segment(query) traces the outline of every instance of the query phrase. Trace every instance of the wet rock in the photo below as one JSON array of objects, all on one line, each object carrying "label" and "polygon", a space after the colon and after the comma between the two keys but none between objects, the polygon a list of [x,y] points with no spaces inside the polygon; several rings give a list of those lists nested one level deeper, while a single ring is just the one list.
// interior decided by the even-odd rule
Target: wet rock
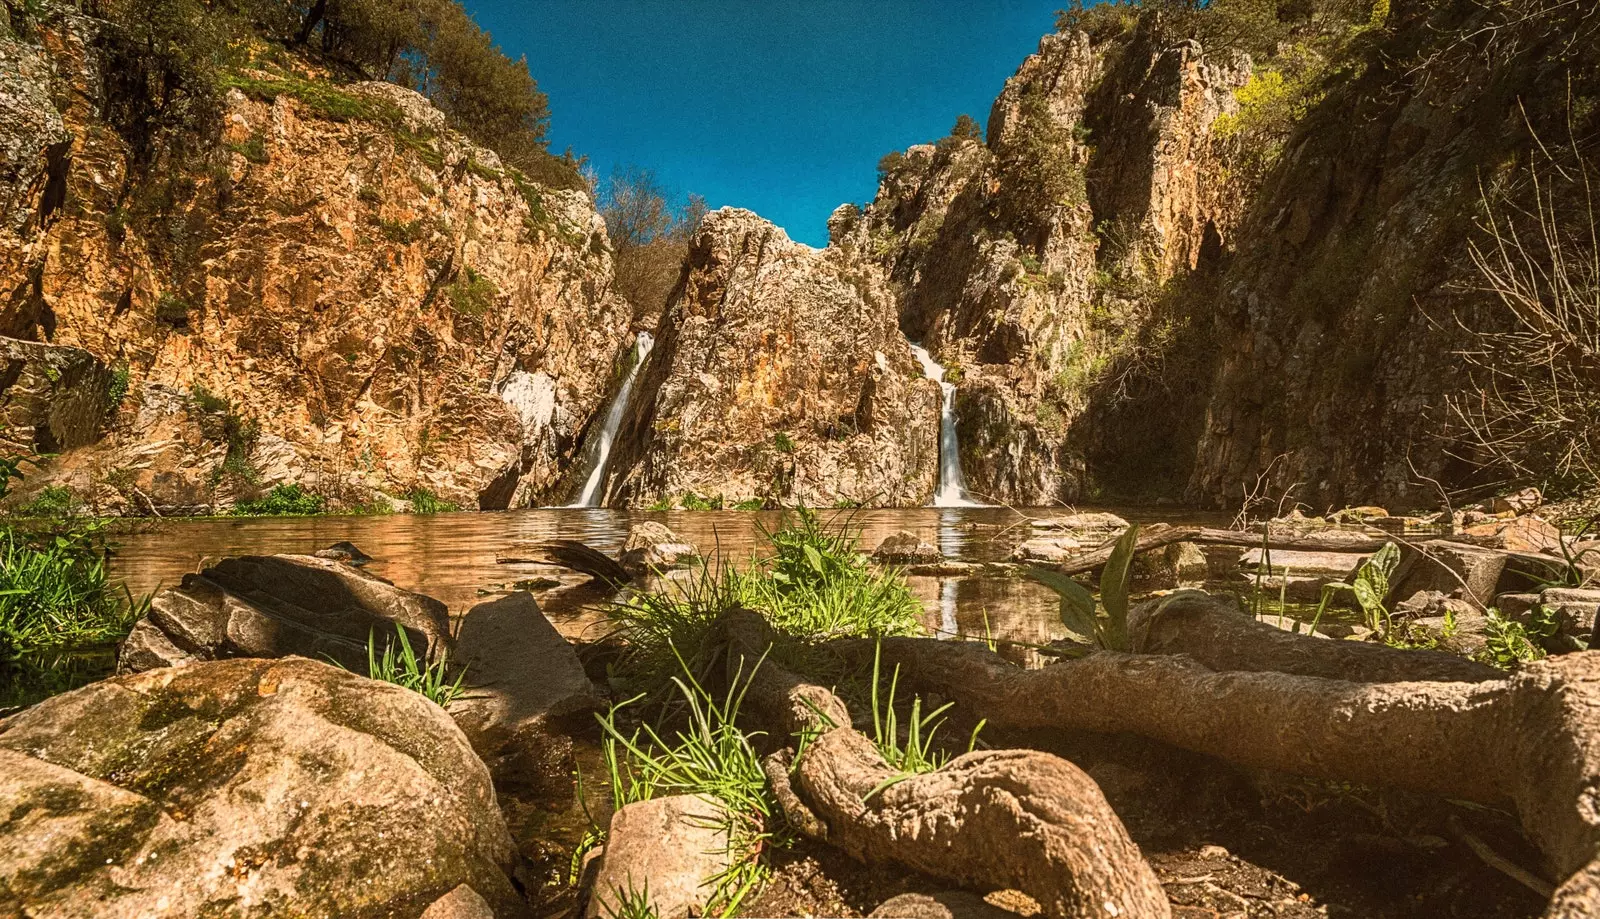
[{"label": "wet rock", "polygon": [[1434,640],[1440,650],[1471,658],[1486,650],[1488,617],[1475,609],[1446,616],[1429,616],[1413,620],[1410,625],[1414,636],[1420,635]]},{"label": "wet rock", "polygon": [[584,719],[601,704],[573,648],[544,615],[532,594],[520,592],[474,606],[462,620],[453,659],[466,667],[466,682],[471,690],[451,706],[450,713],[500,783],[542,785],[570,758],[570,742],[563,735],[563,726],[575,717]]},{"label": "wet rock", "polygon": [[1252,548],[1244,552],[1240,565],[1245,574],[1253,575],[1259,568],[1265,555],[1270,564],[1270,571],[1277,573],[1289,572],[1298,575],[1320,575],[1338,578],[1350,577],[1367,555],[1341,552],[1318,552],[1274,549],[1264,554],[1261,548]]},{"label": "wet rock", "polygon": [[873,551],[871,557],[876,563],[888,565],[936,565],[944,560],[939,548],[926,542],[916,534],[909,531],[901,530],[883,539]]},{"label": "wet rock", "polygon": [[517,581],[512,585],[513,589],[537,592],[547,591],[562,586],[558,579],[541,576]]},{"label": "wet rock", "polygon": [[1549,588],[1542,592],[1539,599],[1540,605],[1555,612],[1561,632],[1566,634],[1586,637],[1593,631],[1600,606],[1600,588]]},{"label": "wet rock", "polygon": [[449,620],[445,605],[431,598],[397,588],[390,582],[340,562],[307,556],[280,555],[229,558],[197,574],[186,575],[181,586],[162,591],[153,599],[150,612],[135,625],[119,656],[119,670],[127,672],[228,657],[280,657],[294,654],[315,659],[331,658],[352,669],[366,671],[369,640],[392,641],[396,625],[403,626],[419,657],[449,642]]},{"label": "wet rock", "polygon": [[1448,614],[1459,617],[1482,616],[1482,611],[1468,601],[1450,596],[1438,591],[1421,591],[1393,606],[1393,612],[1397,615],[1419,620],[1429,618],[1441,618]]},{"label": "wet rock", "polygon": [[1562,534],[1558,527],[1536,516],[1523,516],[1509,519],[1499,519],[1466,527],[1463,531],[1464,535],[1492,539],[1492,545],[1512,551],[1531,552],[1550,552],[1559,553],[1562,542]]},{"label": "wet rock", "polygon": [[1130,524],[1124,519],[1114,514],[1102,512],[1088,512],[1033,520],[1030,525],[1033,530],[1051,532],[1065,532],[1084,537],[1100,536],[1104,538],[1111,538],[1121,534]]},{"label": "wet rock", "polygon": [[114,678],[48,700],[7,720],[0,742],[0,867],[10,904],[29,915],[104,917],[241,915],[263,911],[301,916],[418,915],[426,905],[466,884],[502,917],[521,915],[521,902],[505,874],[515,854],[486,769],[445,713],[418,694],[307,659],[217,661]]},{"label": "wet rock", "polygon": [[1145,590],[1172,589],[1187,585],[1199,585],[1207,579],[1209,569],[1206,556],[1197,544],[1181,541],[1136,555],[1130,568],[1132,582],[1137,588]]},{"label": "wet rock", "polygon": [[1047,538],[1028,539],[1014,549],[1011,556],[1012,560],[1020,562],[1037,562],[1058,563],[1084,550],[1084,545],[1076,538],[1064,535]]},{"label": "wet rock", "polygon": [[374,560],[369,556],[352,543],[347,541],[341,541],[314,553],[314,557],[345,562],[360,567]]},{"label": "wet rock", "polygon": [[647,893],[659,919],[681,919],[693,915],[704,915],[708,898],[714,893],[714,884],[706,883],[729,869],[728,816],[720,804],[702,797],[685,795],[653,799],[627,805],[612,816],[606,843],[585,915],[589,919],[611,915],[625,895]]},{"label": "wet rock", "polygon": [[1543,495],[1537,487],[1528,487],[1507,495],[1494,497],[1489,503],[1489,509],[1496,513],[1508,513],[1523,514],[1540,507],[1543,503]]},{"label": "wet rock", "polygon": [[1378,506],[1359,506],[1341,509],[1330,516],[1332,520],[1340,523],[1363,522],[1375,519],[1386,518],[1390,515],[1386,508]]},{"label": "wet rock", "polygon": [[963,891],[947,891],[932,894],[920,893],[907,893],[896,896],[882,903],[868,915],[873,919],[1016,919],[1017,914],[992,905],[977,895]]},{"label": "wet rock", "polygon": [[637,574],[649,571],[660,571],[680,566],[699,557],[698,548],[682,539],[665,525],[654,521],[647,521],[632,526],[628,533],[620,560],[625,569]]}]

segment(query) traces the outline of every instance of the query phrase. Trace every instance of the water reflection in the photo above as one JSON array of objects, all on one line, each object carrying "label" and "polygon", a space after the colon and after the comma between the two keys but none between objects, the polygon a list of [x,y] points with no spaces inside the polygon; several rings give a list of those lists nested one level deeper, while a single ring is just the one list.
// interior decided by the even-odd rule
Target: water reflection
[{"label": "water reflection", "polygon": [[[606,597],[580,587],[585,577],[534,562],[497,563],[497,556],[514,546],[560,538],[579,540],[606,552],[619,553],[630,526],[647,519],[663,522],[717,561],[741,563],[763,547],[759,528],[779,526],[780,512],[649,512],[606,509],[564,508],[422,516],[274,518],[157,521],[141,532],[123,537],[112,569],[137,594],[177,584],[185,574],[229,555],[311,552],[346,539],[374,557],[370,570],[405,588],[440,598],[455,615],[527,578],[551,577],[563,585],[539,595],[546,612],[569,637],[577,637],[601,620],[597,607]],[[1026,578],[965,577],[910,579],[927,612],[925,625],[941,634],[989,635],[1037,644],[1058,636],[1055,596]],[[1021,512],[1004,508],[922,508],[823,512],[824,519],[859,531],[864,551],[901,529],[939,546],[948,558],[972,562],[1003,560],[1028,534],[1027,518],[1059,513],[1059,509]]]}]

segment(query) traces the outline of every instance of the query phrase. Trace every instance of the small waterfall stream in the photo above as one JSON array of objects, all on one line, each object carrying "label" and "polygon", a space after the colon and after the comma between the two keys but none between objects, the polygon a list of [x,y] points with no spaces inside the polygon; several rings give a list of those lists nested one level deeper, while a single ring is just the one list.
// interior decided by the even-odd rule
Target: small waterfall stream
[{"label": "small waterfall stream", "polygon": [[570,507],[599,507],[606,470],[614,440],[628,406],[635,381],[653,346],[651,333],[640,331],[635,345],[633,363],[604,417],[597,442],[585,451],[589,455],[591,465],[580,495]]},{"label": "small waterfall stream", "polygon": [[934,360],[926,349],[912,342],[911,348],[922,366],[926,377],[940,384],[943,396],[942,400],[939,439],[939,475],[937,488],[930,506],[939,507],[974,507],[983,505],[969,498],[960,463],[958,438],[954,413],[955,384],[944,381],[945,368]]}]

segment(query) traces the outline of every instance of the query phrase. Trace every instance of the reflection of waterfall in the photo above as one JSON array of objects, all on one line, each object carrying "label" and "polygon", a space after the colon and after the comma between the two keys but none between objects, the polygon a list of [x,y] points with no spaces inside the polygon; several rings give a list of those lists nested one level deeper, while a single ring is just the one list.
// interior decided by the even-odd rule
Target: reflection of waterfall
[{"label": "reflection of waterfall", "polygon": [[912,343],[911,347],[928,378],[939,383],[943,394],[942,399],[939,439],[939,471],[938,486],[930,506],[943,507],[982,506],[969,498],[961,468],[954,410],[955,384],[944,381],[945,369],[933,359],[925,347]]},{"label": "reflection of waterfall", "polygon": [[573,507],[598,507],[607,465],[615,437],[626,411],[636,378],[653,346],[653,338],[649,333],[640,331],[634,350],[633,363],[603,419],[598,439],[586,448],[590,464],[583,488]]}]

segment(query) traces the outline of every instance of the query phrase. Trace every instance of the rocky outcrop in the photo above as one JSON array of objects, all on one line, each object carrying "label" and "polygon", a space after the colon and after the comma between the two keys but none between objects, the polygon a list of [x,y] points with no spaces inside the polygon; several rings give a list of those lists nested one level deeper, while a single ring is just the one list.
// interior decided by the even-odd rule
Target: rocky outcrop
[{"label": "rocky outcrop", "polygon": [[17,914],[69,917],[202,916],[255,914],[419,917],[442,897],[447,905],[484,899],[497,916],[521,916],[523,907],[507,875],[515,854],[486,769],[447,715],[416,693],[304,659],[223,661],[114,678],[50,699],[0,723],[0,878],[0,907]]},{"label": "rocky outcrop", "polygon": [[585,191],[530,180],[445,127],[443,116],[418,94],[384,82],[336,86],[315,70],[261,63],[226,75],[220,115],[190,155],[146,164],[108,123],[91,19],[44,4],[37,36],[0,40],[0,97],[0,334],[86,351],[119,380],[105,439],[68,451],[30,485],[65,484],[103,512],[177,513],[224,509],[234,499],[278,482],[298,482],[353,505],[422,488],[463,506],[501,507],[552,500],[628,340],[629,307],[611,291],[611,254],[604,227]]},{"label": "rocky outcrop", "polygon": [[1231,92],[1248,78],[1248,63],[1229,56],[1213,61],[1194,43],[1165,41],[1152,18],[1129,40],[1095,46],[1084,33],[1049,35],[1004,87],[990,114],[988,143],[956,135],[885,159],[878,196],[862,217],[873,252],[896,283],[903,327],[954,371],[962,465],[973,493],[1020,506],[1076,500],[1088,487],[1084,436],[1073,431],[1106,371],[1129,342],[1145,311],[1136,292],[1154,288],[1178,272],[1194,270],[1231,230],[1239,205],[1228,187],[1212,133],[1217,117],[1235,107]]},{"label": "rocky outcrop", "polygon": [[162,591],[152,599],[149,612],[137,622],[118,653],[119,670],[138,671],[229,657],[277,657],[297,655],[320,660],[329,659],[363,673],[369,664],[369,642],[394,642],[396,626],[405,628],[414,652],[423,660],[450,642],[448,609],[438,600],[397,588],[389,582],[338,561],[307,556],[231,557],[197,574],[186,575],[181,586]]},{"label": "rocky outcrop", "polygon": [[648,504],[688,493],[734,501],[766,498],[825,506],[844,501],[899,507],[925,504],[936,486],[940,389],[924,377],[896,323],[894,303],[879,269],[843,240],[820,251],[791,241],[779,228],[747,211],[725,208],[707,215],[693,240],[682,280],[660,321],[657,336],[614,450],[606,503]]}]

